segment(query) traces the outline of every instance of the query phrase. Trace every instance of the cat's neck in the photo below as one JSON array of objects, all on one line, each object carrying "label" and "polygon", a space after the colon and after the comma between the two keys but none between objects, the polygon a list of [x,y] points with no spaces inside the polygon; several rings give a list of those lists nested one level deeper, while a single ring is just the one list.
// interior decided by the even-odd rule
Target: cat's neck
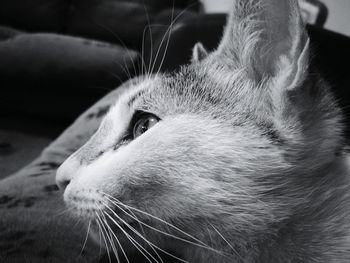
[{"label": "cat's neck", "polygon": [[277,236],[264,239],[258,241],[257,247],[253,248],[257,253],[255,261],[250,259],[245,262],[267,262],[271,263],[276,262],[350,262],[348,250],[350,246],[350,184],[349,180],[350,170],[350,156],[343,155],[335,158],[333,162],[314,171],[314,174],[308,175],[316,179],[314,187],[310,192],[304,205],[296,214],[286,221],[284,226],[279,229]]},{"label": "cat's neck", "polygon": [[245,240],[241,238],[237,239],[234,235],[227,232],[223,233],[226,240],[224,241],[219,238],[214,243],[221,244],[224,248],[216,248],[222,250],[231,256],[227,258],[209,251],[203,253],[203,249],[199,249],[194,254],[193,249],[187,256],[189,262],[201,262],[205,263],[218,262],[270,263],[287,262],[350,262],[348,250],[350,246],[350,219],[350,184],[349,180],[350,168],[350,156],[340,156],[335,158],[333,162],[314,171],[315,174],[309,175],[319,179],[315,184],[315,188],[311,190],[303,207],[296,211],[294,215],[275,226],[270,226],[272,230],[268,234],[262,233],[254,237],[249,237]]}]

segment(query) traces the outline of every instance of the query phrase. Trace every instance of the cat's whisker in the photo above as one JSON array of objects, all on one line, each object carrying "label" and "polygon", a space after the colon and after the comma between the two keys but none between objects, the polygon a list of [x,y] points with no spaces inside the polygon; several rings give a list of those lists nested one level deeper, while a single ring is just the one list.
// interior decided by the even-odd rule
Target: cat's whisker
[{"label": "cat's whisker", "polygon": [[126,58],[124,56],[123,62],[124,66],[122,67],[121,67],[128,78],[128,79],[132,78],[132,76],[131,72],[130,72],[126,62]]},{"label": "cat's whisker", "polygon": [[145,236],[140,234],[139,232],[124,220],[117,215],[108,205],[104,203],[105,207],[112,212],[115,217],[122,222],[132,231],[141,238],[148,244],[158,257],[162,263],[164,263],[162,259],[158,253],[154,248],[154,247],[158,248],[155,245],[145,238]]},{"label": "cat's whisker", "polygon": [[215,231],[224,241],[232,250],[236,255],[237,256],[242,260],[244,261],[244,260],[238,252],[228,241],[213,225],[209,223],[209,224]]},{"label": "cat's whisker", "polygon": [[[149,252],[145,249],[134,239],[128,234],[126,232],[122,232],[127,236],[130,241],[136,242],[137,245],[141,247],[142,250],[150,256],[150,257],[158,262]],[[136,231],[135,234],[139,235],[142,239],[143,239],[149,244],[151,248],[156,254],[160,259],[162,263],[163,263],[162,259],[153,247],[151,243],[141,235],[134,229],[133,232]],[[119,228],[123,231],[123,230],[119,224],[114,220],[111,217],[112,222],[116,224],[118,228]],[[114,212],[108,205],[104,204],[113,214]],[[125,224],[130,228],[131,226],[124,221],[121,221]],[[110,215],[106,213],[103,214],[106,214],[109,218],[110,216]],[[132,240],[129,239],[131,238]]]},{"label": "cat's whisker", "polygon": [[[117,78],[120,82],[121,83],[123,83],[123,81],[118,75],[113,72],[109,72],[113,77]],[[106,90],[111,91],[112,89],[105,88],[104,90]]]},{"label": "cat's whisker", "polygon": [[[148,77],[152,75],[151,69],[154,62],[153,57],[153,38],[152,34],[151,27],[164,27],[164,25],[158,24],[151,24],[153,25],[148,25],[144,28],[142,40],[141,59],[140,67],[143,68],[140,70],[141,75],[146,75],[144,76]],[[144,54],[145,36],[147,29],[150,33],[150,50],[151,48],[150,52],[148,65],[147,66],[145,61]]]},{"label": "cat's whisker", "polygon": [[[148,261],[152,263],[152,262],[142,251],[142,250],[157,262],[159,262],[145,249],[133,238],[114,220],[111,221],[123,232],[123,233],[135,247],[135,248],[139,250],[139,251]],[[105,213],[108,217],[109,215]]]},{"label": "cat's whisker", "polygon": [[80,254],[81,256],[85,248],[88,238],[91,225],[91,220],[89,220],[87,231],[86,237],[85,237],[83,245],[81,250]]},{"label": "cat's whisker", "polygon": [[145,11],[147,22],[148,25],[144,28],[142,40],[142,60],[144,61],[143,57],[144,53],[144,48],[145,40],[144,42],[145,34],[145,33],[147,29],[149,30],[150,42],[151,46],[150,49],[150,59],[148,64],[148,69],[147,68],[145,65],[146,72],[145,72],[148,76],[149,74],[148,70],[150,67],[151,63],[152,63],[153,51],[153,39],[151,27],[150,19],[147,8],[145,4],[145,1],[143,0],[143,6]]},{"label": "cat's whisker", "polygon": [[[169,46],[171,36],[173,28],[173,23],[174,25],[173,21],[172,21],[169,27],[170,31],[169,29],[168,36],[165,48],[162,58],[157,71],[156,75],[158,75],[161,69],[165,59]],[[172,11],[171,20],[173,20],[175,6],[174,8],[174,1],[173,3],[173,7]],[[153,73],[153,69],[152,67],[152,71]]]},{"label": "cat's whisker", "polygon": [[[173,8],[172,9],[171,22],[164,34],[160,43],[154,59],[152,67],[150,69],[150,73],[153,73],[155,65],[156,65],[158,57],[164,42],[166,36],[168,35],[166,46],[166,48],[163,55],[163,59],[165,57],[168,45],[169,44],[172,27],[173,24],[176,20],[173,19],[174,13],[174,5]],[[159,69],[162,67],[160,65],[156,75],[159,73]],[[182,13],[181,11],[180,15]],[[172,3],[174,4],[174,2]]]},{"label": "cat's whisker", "polygon": [[100,27],[104,30],[111,34],[123,47],[130,59],[130,60],[132,63],[135,74],[137,74],[136,67],[134,61],[131,56],[129,48],[127,46],[123,40],[112,30],[102,24],[95,21],[93,21],[94,24]]},{"label": "cat's whisker", "polygon": [[99,246],[99,258],[98,256],[99,262],[101,257],[102,252],[102,248],[101,244],[102,240],[100,228],[98,226],[99,238],[99,244],[98,242]]},{"label": "cat's whisker", "polygon": [[109,250],[109,248],[107,240],[107,234],[103,227],[103,225],[99,218],[97,217],[96,221],[98,225],[102,235],[106,248],[107,255],[109,259],[109,262],[111,262],[111,258]]},{"label": "cat's whisker", "polygon": [[79,216],[76,220],[76,221],[72,227],[72,228],[76,228],[82,221],[82,220]]},{"label": "cat's whisker", "polygon": [[[127,235],[130,241],[133,240],[133,242],[137,243],[144,252],[148,255],[154,260],[158,263],[159,263],[159,261],[143,247],[133,238],[128,234],[125,232],[123,233],[126,235]],[[109,218],[114,224],[119,225],[108,213],[105,213],[105,215],[109,217]],[[124,220],[124,222],[121,220],[124,224],[128,226],[136,235],[140,234],[135,230],[137,232],[135,232],[131,229],[132,227],[128,225]],[[144,239],[146,243],[147,242],[153,249],[153,244],[150,242]],[[115,216],[117,217],[116,213]],[[120,220],[119,216],[118,219]],[[143,238],[142,236],[139,237]],[[158,253],[157,254],[159,257]]]},{"label": "cat's whisker", "polygon": [[[172,14],[171,18],[171,22],[163,36],[155,56],[152,67],[150,71],[152,74],[157,61],[157,60],[163,44],[165,40],[167,34],[169,34],[168,40],[167,41],[167,45],[168,46],[170,40],[170,33],[173,28],[173,26],[182,15],[196,4],[196,2],[193,3],[189,5],[185,8],[174,18],[174,11],[175,7],[174,5],[175,3],[173,2]],[[157,75],[159,73],[160,69],[165,58],[165,57],[167,50],[168,47],[166,49],[163,55],[162,61],[157,71]]]},{"label": "cat's whisker", "polygon": [[[113,233],[110,228],[107,221],[106,221],[104,216],[103,215],[102,213],[100,218],[104,224],[106,231],[107,233],[108,231],[108,238],[110,241],[110,243],[112,247],[112,249],[114,253],[118,263],[120,263],[119,254],[115,244],[114,240],[112,236],[112,232]],[[104,218],[101,218],[102,217]]]},{"label": "cat's whisker", "polygon": [[209,237],[209,244],[213,244],[213,240],[211,234],[211,230],[210,232],[209,227],[206,227],[207,232]]},{"label": "cat's whisker", "polygon": [[[109,237],[109,232],[106,228],[105,226],[106,222],[104,222],[101,218],[97,212],[96,215],[97,219],[101,224],[102,228],[104,229],[105,233],[110,245],[111,245],[112,250],[118,263],[120,262],[119,259],[118,253],[114,243],[110,236]],[[108,251],[108,246],[107,249]]]},{"label": "cat's whisker", "polygon": [[150,59],[148,65],[148,75],[150,75],[150,74],[149,70],[152,63],[153,51],[153,40],[152,29],[152,25],[150,23],[150,19],[146,6],[144,5],[145,6],[147,18],[149,31],[150,41]]},{"label": "cat's whisker", "polygon": [[[126,59],[124,56],[123,63],[124,65],[119,64],[117,63],[113,63],[117,66],[121,68],[124,73],[127,77],[129,79],[133,78],[132,77],[132,74],[130,73],[129,68],[126,63]],[[115,73],[109,70],[110,71],[107,71],[109,74],[118,79],[120,83],[122,83],[126,80],[124,80],[119,76]],[[99,88],[101,89],[109,91],[113,90],[113,88]],[[137,73],[138,72],[135,72],[135,76]]]},{"label": "cat's whisker", "polygon": [[[222,252],[207,245],[203,245],[199,244],[193,242],[171,234],[160,230],[149,225],[143,222],[137,218],[133,217],[129,214],[117,204],[112,202],[111,200],[108,200],[127,215],[135,220],[148,228],[157,232],[165,235],[170,237],[184,242],[198,247],[212,251],[220,255],[225,256]],[[107,208],[117,217],[125,224],[128,225],[125,221],[118,216],[107,204]],[[156,248],[167,254],[168,252],[165,251],[157,247]]]},{"label": "cat's whisker", "polygon": [[113,218],[111,218],[109,214],[105,213],[105,215],[109,217],[112,221],[123,233],[134,246],[150,263],[154,263],[145,255],[145,253],[149,255],[150,257],[155,258],[145,249],[133,238],[116,222]]},{"label": "cat's whisker", "polygon": [[103,217],[105,223],[111,234],[115,239],[117,241],[118,245],[120,248],[127,262],[130,263],[130,262],[125,252],[125,251],[122,246],[119,240],[112,230],[111,228],[108,224],[106,218],[104,214],[100,215]]},{"label": "cat's whisker", "polygon": [[[141,230],[144,237],[146,237],[146,235],[142,224],[137,220],[139,226]],[[138,219],[134,212],[130,209],[128,208],[124,208],[136,219]]]},{"label": "cat's whisker", "polygon": [[[112,202],[114,199],[114,203],[116,203],[123,206],[123,207],[128,208],[135,211],[150,217],[160,222],[161,222],[174,229],[185,235],[193,240],[197,242],[201,245],[206,248],[210,248],[209,246],[202,241],[196,238],[184,231],[162,219],[143,211],[133,207],[124,204],[112,196],[109,195],[105,193],[101,192],[107,199]],[[153,228],[153,227],[150,226],[139,220],[141,224],[144,224],[145,226]],[[160,231],[162,230],[156,229],[152,229],[156,231]],[[172,236],[171,234],[163,232],[166,234]],[[185,241],[186,239],[182,239],[182,241]],[[136,220],[137,220],[137,218],[133,218]],[[192,241],[188,241],[188,239],[187,242],[191,242]],[[193,242],[192,244],[197,244]]]},{"label": "cat's whisker", "polygon": [[[102,235],[103,240],[105,244],[107,252],[107,255],[109,259],[109,262],[111,263],[111,259],[109,251],[107,242],[102,228],[99,221],[96,218],[96,222],[99,228],[100,232]],[[98,216],[97,212],[96,215]]]},{"label": "cat's whisker", "polygon": [[68,216],[72,215],[69,213],[74,209],[70,207],[67,208],[61,210],[63,211],[59,211],[59,212],[54,214],[53,216],[54,218],[59,217],[65,215],[69,214],[68,215]]},{"label": "cat's whisker", "polygon": [[[137,218],[133,217],[129,214],[116,203],[112,203],[119,209],[125,213],[127,215],[148,228],[157,232],[173,238],[190,244],[193,245],[206,249],[211,250],[217,253],[221,253],[221,252],[214,249],[205,244],[206,245],[202,245],[188,240],[174,235],[163,231],[153,227],[145,223]],[[112,202],[111,200],[108,201]]]},{"label": "cat's whisker", "polygon": [[145,27],[143,31],[142,38],[141,55],[141,75],[144,75],[146,71],[146,67],[144,59],[145,40],[145,36],[147,27]]},{"label": "cat's whisker", "polygon": [[153,244],[148,241],[145,235],[145,232],[143,228],[141,223],[139,221],[138,223],[143,232],[143,234],[141,234],[134,228],[124,220],[121,220],[121,218],[117,215],[116,214],[108,205],[108,204],[103,203],[107,208],[108,209],[124,223],[124,224],[136,234],[144,240],[150,247],[157,256],[160,259],[161,263],[164,263],[162,259],[158,253],[154,248]]},{"label": "cat's whisker", "polygon": [[[171,27],[171,28],[168,34],[168,36],[166,44],[163,55],[161,60],[157,71],[155,75],[158,75],[162,67],[165,60],[165,56],[166,57],[169,46],[171,36],[173,28],[172,24]],[[153,72],[153,67],[152,70]]]}]

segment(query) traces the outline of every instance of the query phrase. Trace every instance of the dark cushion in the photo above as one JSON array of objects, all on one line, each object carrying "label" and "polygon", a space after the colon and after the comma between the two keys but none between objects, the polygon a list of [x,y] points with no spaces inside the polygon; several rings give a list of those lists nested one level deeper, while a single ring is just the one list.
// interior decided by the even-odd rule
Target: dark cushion
[{"label": "dark cushion", "polygon": [[[54,109],[58,115],[65,116],[73,109],[76,114],[80,113],[81,109],[86,106],[136,73],[136,66],[139,54],[136,52],[117,45],[113,45],[103,42],[49,33],[42,33],[28,34],[5,28],[0,28],[0,84],[2,96],[0,103],[0,107],[14,108],[18,109],[24,108],[26,112],[49,113]],[[56,106],[64,104],[64,108]]]},{"label": "dark cushion", "polygon": [[2,0],[0,11],[0,24],[9,26],[29,31],[45,31],[71,34],[120,43],[126,43],[127,46],[138,47],[144,29],[152,19],[155,14],[165,9],[174,8],[183,8],[187,6],[195,7],[198,0],[92,0]]},{"label": "dark cushion", "polygon": [[70,216],[63,202],[62,193],[59,192],[55,182],[56,169],[66,158],[84,144],[93,134],[110,106],[114,104],[118,97],[129,89],[132,85],[129,81],[113,91],[88,110],[69,128],[41,153],[36,160],[15,174],[0,180],[0,263],[14,263],[31,262],[35,263],[62,262],[91,263],[110,261],[99,261],[99,246],[88,240],[87,244],[83,247],[87,229],[81,224],[81,220],[77,220]]},{"label": "dark cushion", "polygon": [[151,22],[156,14],[165,9],[173,8],[184,8],[189,0],[176,1],[170,0],[117,0],[78,0],[74,2],[74,8],[70,15],[67,24],[67,33],[74,34],[106,40],[112,42],[116,42],[139,49],[141,48],[143,32]]}]

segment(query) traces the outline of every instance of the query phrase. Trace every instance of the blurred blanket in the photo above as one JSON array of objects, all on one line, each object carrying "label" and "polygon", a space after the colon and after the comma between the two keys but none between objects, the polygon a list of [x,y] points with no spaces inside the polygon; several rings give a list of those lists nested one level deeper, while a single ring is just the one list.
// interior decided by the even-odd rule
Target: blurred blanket
[{"label": "blurred blanket", "polygon": [[83,224],[70,216],[64,205],[62,195],[55,183],[55,173],[60,164],[72,153],[85,143],[97,129],[101,120],[110,107],[123,92],[130,86],[131,80],[110,93],[83,114],[56,140],[44,150],[38,158],[22,170],[0,181],[0,262],[93,262],[97,262],[101,252],[98,246],[89,241],[82,250],[86,234],[86,229]]}]

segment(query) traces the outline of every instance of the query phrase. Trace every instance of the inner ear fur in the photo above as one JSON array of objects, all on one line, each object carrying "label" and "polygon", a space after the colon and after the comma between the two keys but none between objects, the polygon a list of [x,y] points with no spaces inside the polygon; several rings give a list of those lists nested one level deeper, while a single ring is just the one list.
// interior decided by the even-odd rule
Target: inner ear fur
[{"label": "inner ear fur", "polygon": [[225,61],[229,61],[237,67],[245,69],[250,77],[259,80],[269,77],[278,77],[283,74],[287,81],[289,86],[299,83],[308,62],[308,49],[309,41],[305,30],[297,0],[237,0],[233,1],[232,8],[222,40],[217,50],[218,54],[226,57]]}]

